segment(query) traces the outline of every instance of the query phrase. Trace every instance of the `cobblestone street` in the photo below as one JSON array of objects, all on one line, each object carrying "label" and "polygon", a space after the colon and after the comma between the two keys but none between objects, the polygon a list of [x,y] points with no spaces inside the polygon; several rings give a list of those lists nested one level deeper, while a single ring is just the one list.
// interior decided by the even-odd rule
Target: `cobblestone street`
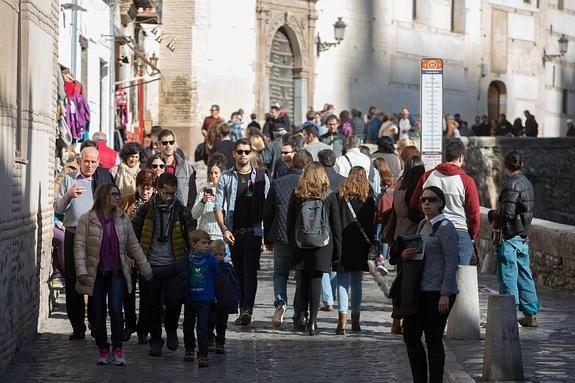
[{"label": "cobblestone street", "polygon": [[[320,312],[319,323],[321,334],[315,338],[291,332],[291,309],[287,310],[285,323],[280,330],[272,329],[273,301],[272,256],[268,252],[262,256],[262,270],[259,275],[259,284],[254,319],[251,330],[241,331],[232,323],[235,317],[230,317],[225,355],[209,354],[210,369],[198,369],[196,363],[183,363],[183,332],[179,329],[180,347],[175,353],[164,349],[163,357],[148,357],[148,345],[137,345],[135,334],[125,347],[128,366],[122,367],[96,365],[97,349],[92,339],[72,342],[68,341],[70,326],[65,314],[64,296],[60,295],[49,320],[34,343],[20,351],[0,382],[152,382],[215,381],[236,382],[316,382],[335,379],[339,381],[368,382],[408,382],[411,376],[402,337],[389,334],[391,305],[369,274],[365,272],[362,312],[362,334],[351,334],[346,337],[336,336],[337,312]],[[293,299],[294,284],[292,279],[288,290],[289,300]]]}]

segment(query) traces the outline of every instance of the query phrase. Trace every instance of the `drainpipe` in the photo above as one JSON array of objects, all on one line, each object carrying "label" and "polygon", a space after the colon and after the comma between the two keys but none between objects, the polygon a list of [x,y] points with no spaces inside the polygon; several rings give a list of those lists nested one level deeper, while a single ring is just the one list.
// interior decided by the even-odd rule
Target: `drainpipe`
[{"label": "drainpipe", "polygon": [[77,31],[77,26],[78,20],[76,7],[78,4],[78,0],[74,0],[73,3],[75,7],[73,7],[71,12],[72,14],[71,28],[72,32],[71,43],[71,71],[73,76],[76,77],[77,75],[76,71],[77,51],[78,38]]},{"label": "drainpipe", "polygon": [[113,148],[114,147],[115,133],[115,115],[116,111],[115,98],[115,73],[116,69],[115,48],[116,44],[115,35],[115,22],[117,2],[111,2],[109,13],[110,15],[109,30],[109,34],[114,37],[111,41],[112,43],[110,49],[109,74],[109,130],[109,141],[108,145]]}]

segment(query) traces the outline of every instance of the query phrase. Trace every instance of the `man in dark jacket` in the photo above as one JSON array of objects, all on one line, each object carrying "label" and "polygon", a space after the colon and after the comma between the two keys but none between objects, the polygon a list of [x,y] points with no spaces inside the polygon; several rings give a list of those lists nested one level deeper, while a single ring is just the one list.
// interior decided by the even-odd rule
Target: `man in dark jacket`
[{"label": "man in dark jacket", "polygon": [[157,194],[137,210],[133,220],[134,231],[151,266],[154,274],[152,280],[143,282],[142,291],[146,300],[146,316],[150,334],[150,356],[161,356],[163,347],[161,309],[165,304],[165,326],[167,337],[167,346],[169,350],[174,351],[178,348],[177,326],[181,311],[181,303],[178,299],[182,296],[178,273],[187,273],[186,256],[189,246],[187,234],[193,230],[195,226],[188,209],[185,208],[180,200],[176,198],[178,186],[178,181],[175,175],[168,173],[164,173],[158,178]]},{"label": "man in dark jacket", "polygon": [[517,151],[512,151],[505,156],[504,163],[505,171],[508,177],[502,186],[497,209],[489,211],[488,216],[489,221],[494,224],[495,229],[501,230],[501,240],[497,245],[498,276],[501,294],[509,294],[514,296],[516,305],[526,316],[518,321],[524,327],[537,327],[536,313],[539,311],[539,307],[535,285],[530,268],[527,238],[530,232],[535,197],[532,185],[528,179],[521,173],[522,159]]},{"label": "man in dark jacket", "polygon": [[529,110],[524,110],[524,114],[526,118],[525,125],[525,132],[526,136],[531,137],[537,137],[538,135],[538,124],[535,119],[534,115],[530,114]]},{"label": "man in dark jacket", "polygon": [[287,305],[287,283],[289,276],[289,256],[290,252],[287,234],[287,209],[291,195],[298,182],[304,166],[313,160],[311,154],[305,150],[301,150],[294,155],[292,162],[292,167],[288,170],[286,175],[277,179],[272,183],[264,208],[264,239],[268,248],[273,250],[274,256],[274,300],[275,312],[272,319],[272,326],[276,328],[281,326]]},{"label": "man in dark jacket", "polygon": [[335,172],[334,168],[336,160],[336,157],[334,151],[330,149],[324,149],[318,152],[318,160],[324,168],[328,177],[330,184],[330,188],[334,193],[338,188],[345,180],[347,178]]},{"label": "man in dark jacket", "polygon": [[163,129],[158,136],[158,146],[162,156],[166,164],[166,172],[173,174],[178,178],[178,186],[176,195],[187,209],[191,210],[195,201],[197,193],[196,182],[196,173],[193,167],[184,159],[176,153],[175,138],[175,134],[171,131],[167,129]]},{"label": "man in dark jacket", "polygon": [[282,124],[285,129],[288,133],[292,133],[291,124],[288,116],[285,111],[281,111],[281,105],[278,103],[276,103],[271,106],[270,111],[270,117],[265,123],[262,130],[262,134],[266,137],[272,137],[273,132],[279,130],[274,126],[277,124]]}]

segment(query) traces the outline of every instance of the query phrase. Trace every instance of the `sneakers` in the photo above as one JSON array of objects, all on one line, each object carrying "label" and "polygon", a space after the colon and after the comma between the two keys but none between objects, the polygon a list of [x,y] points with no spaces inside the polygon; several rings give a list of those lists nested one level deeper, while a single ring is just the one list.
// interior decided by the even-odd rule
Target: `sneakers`
[{"label": "sneakers", "polygon": [[198,367],[201,368],[205,368],[209,367],[208,359],[207,355],[202,355],[198,354]]},{"label": "sneakers", "polygon": [[241,324],[241,320],[243,313],[244,315],[244,310],[242,309],[240,309],[240,312],[238,317],[234,322],[235,325],[239,325]]},{"label": "sneakers", "polygon": [[535,314],[530,314],[532,315],[526,315],[522,318],[518,320],[519,324],[521,324],[522,327],[538,327],[537,319]]},{"label": "sneakers", "polygon": [[150,341],[150,346],[149,355],[152,356],[158,356],[158,357],[162,355],[162,351],[163,343],[164,343],[162,339],[158,340],[160,341],[153,341],[155,342]]},{"label": "sneakers", "polygon": [[238,319],[239,319],[239,323],[238,324],[242,326],[248,326],[251,322],[252,318],[250,313],[246,311],[244,311],[240,316]]},{"label": "sneakers", "polygon": [[208,352],[210,353],[214,353],[216,352],[216,348],[215,341],[214,339],[210,339],[208,343]]},{"label": "sneakers", "polygon": [[194,349],[187,349],[185,352],[183,360],[186,362],[193,362],[194,360]]},{"label": "sneakers", "polygon": [[278,305],[272,318],[272,325],[274,328],[278,328],[282,325],[283,321],[284,313],[285,315],[286,307],[283,305]]},{"label": "sneakers", "polygon": [[110,363],[117,366],[124,366],[126,363],[124,352],[122,347],[114,347],[111,354],[110,359]]},{"label": "sneakers", "polygon": [[323,305],[320,309],[322,311],[330,312],[334,310],[334,308],[332,304],[327,304]]},{"label": "sneakers", "polygon": [[177,333],[173,332],[175,333],[171,333],[167,334],[167,342],[166,342],[168,350],[172,351],[176,351],[178,349],[179,345],[179,341],[177,335]]},{"label": "sneakers", "polygon": [[99,365],[105,365],[109,364],[110,355],[108,347],[104,347],[106,348],[101,348],[99,351],[99,357],[97,363]]},{"label": "sneakers", "polygon": [[216,344],[215,347],[215,353],[218,354],[225,354],[225,348],[224,344]]},{"label": "sneakers", "polygon": [[381,276],[385,276],[389,274],[389,271],[384,267],[385,261],[383,257],[382,256],[378,256],[376,259],[376,267]]}]

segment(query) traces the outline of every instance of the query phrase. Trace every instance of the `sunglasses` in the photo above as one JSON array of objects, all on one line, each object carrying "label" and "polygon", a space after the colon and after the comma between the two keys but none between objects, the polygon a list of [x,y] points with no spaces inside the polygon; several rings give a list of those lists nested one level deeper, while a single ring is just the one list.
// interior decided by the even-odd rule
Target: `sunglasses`
[{"label": "sunglasses", "polygon": [[291,151],[282,151],[281,154],[283,155],[287,155],[295,152]]},{"label": "sunglasses", "polygon": [[432,203],[434,203],[438,201],[438,198],[436,197],[421,197],[420,200],[421,203],[423,204],[427,202]]},{"label": "sunglasses", "polygon": [[162,194],[166,196],[173,196],[171,197],[175,196],[176,192],[169,193],[164,191],[160,189],[158,191]]},{"label": "sunglasses", "polygon": [[251,150],[237,150],[234,152],[238,155],[243,155],[241,154],[248,155],[251,153]]},{"label": "sunglasses", "polygon": [[167,146],[169,143],[169,145],[173,145],[175,144],[175,140],[172,140],[168,141],[161,141],[161,144],[165,146]]},{"label": "sunglasses", "polygon": [[157,169],[158,168],[163,169],[165,168],[165,164],[151,164],[151,166],[153,169]]}]

